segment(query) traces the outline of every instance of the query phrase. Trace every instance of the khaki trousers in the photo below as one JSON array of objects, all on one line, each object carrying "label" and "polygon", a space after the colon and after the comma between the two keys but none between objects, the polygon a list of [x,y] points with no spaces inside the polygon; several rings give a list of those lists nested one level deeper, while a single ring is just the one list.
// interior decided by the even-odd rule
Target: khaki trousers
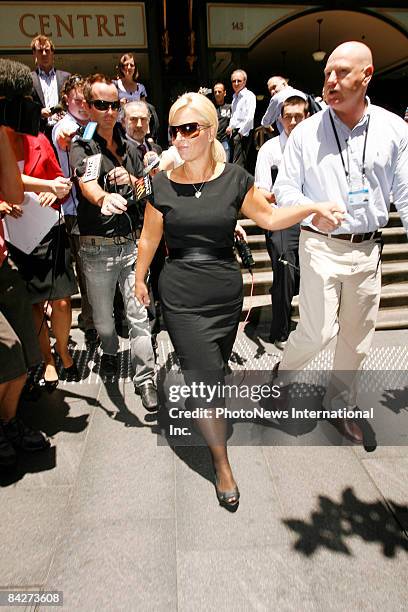
[{"label": "khaki trousers", "polygon": [[325,398],[325,404],[328,408],[335,398],[342,397],[345,405],[354,405],[356,401],[356,371],[360,369],[371,345],[379,306],[381,287],[381,268],[379,264],[380,252],[379,245],[374,240],[356,244],[322,235],[301,231],[299,246],[300,272],[300,284],[299,299],[300,321],[296,329],[289,337],[279,368],[281,370],[302,370],[333,338],[337,337],[333,366],[335,372]]}]

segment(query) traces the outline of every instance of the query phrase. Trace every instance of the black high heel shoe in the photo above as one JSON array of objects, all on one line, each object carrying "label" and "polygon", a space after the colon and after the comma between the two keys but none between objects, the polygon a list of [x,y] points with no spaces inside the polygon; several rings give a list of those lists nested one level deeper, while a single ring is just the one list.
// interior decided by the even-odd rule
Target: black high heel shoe
[{"label": "black high heel shoe", "polygon": [[62,363],[62,360],[55,347],[54,345],[54,352],[56,356],[58,356],[59,360],[60,360],[63,372],[65,374],[65,378],[69,381],[75,382],[79,382],[81,379],[77,366],[74,360],[70,367],[64,367]]},{"label": "black high heel shoe", "polygon": [[59,377],[55,380],[47,380],[44,378],[44,374],[39,382],[39,386],[44,389],[50,394],[53,393],[58,386],[59,384]]},{"label": "black high heel shoe", "polygon": [[65,374],[67,379],[74,382],[79,382],[81,379],[77,366],[74,361],[73,361],[72,365],[67,368],[63,367],[63,370]]},{"label": "black high heel shoe", "polygon": [[216,493],[219,504],[230,512],[235,512],[238,508],[239,504],[240,494],[238,487],[237,487],[230,491],[220,491],[218,488],[218,478],[216,475],[215,480],[215,485]]}]

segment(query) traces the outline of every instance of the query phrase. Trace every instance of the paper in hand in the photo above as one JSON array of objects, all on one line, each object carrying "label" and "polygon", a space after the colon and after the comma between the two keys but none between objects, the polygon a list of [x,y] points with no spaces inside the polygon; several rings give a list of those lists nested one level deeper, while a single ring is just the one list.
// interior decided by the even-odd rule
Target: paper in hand
[{"label": "paper in hand", "polygon": [[5,239],[26,254],[30,254],[55,224],[58,221],[59,215],[58,211],[50,207],[42,207],[36,193],[25,193],[25,197],[21,205],[23,212],[22,216],[18,218],[14,218],[10,216],[6,216],[3,220]]}]

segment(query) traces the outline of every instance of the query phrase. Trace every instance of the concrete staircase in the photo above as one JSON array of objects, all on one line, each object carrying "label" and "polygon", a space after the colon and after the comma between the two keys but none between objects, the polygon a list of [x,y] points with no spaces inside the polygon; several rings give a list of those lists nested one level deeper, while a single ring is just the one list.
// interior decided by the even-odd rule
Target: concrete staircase
[{"label": "concrete staircase", "polygon": [[[382,257],[382,286],[380,308],[376,329],[408,329],[408,242],[405,231],[401,223],[398,213],[394,210],[390,214],[389,224],[383,229],[384,246]],[[263,230],[257,227],[253,221],[246,219],[240,221],[248,235],[248,240],[255,261],[253,298],[249,298],[252,280],[250,274],[243,269],[244,291],[244,308],[243,317],[245,318],[248,308],[252,305],[252,313],[259,319],[267,321],[271,319],[271,310],[269,289],[272,282],[272,274],[270,260],[266,248]],[[292,317],[294,321],[298,321],[298,297],[296,296],[292,303]],[[260,308],[261,312],[253,312]]]},{"label": "concrete staircase", "polygon": [[[408,241],[397,212],[393,211],[390,215],[388,226],[383,230],[384,246],[382,257],[382,287],[380,309],[376,329],[408,329]],[[254,314],[257,320],[267,321],[271,320],[271,303],[269,291],[272,281],[272,273],[270,261],[266,248],[264,233],[253,221],[241,218],[240,222],[248,234],[248,240],[256,265],[254,269],[254,286],[252,299],[250,296],[252,279],[249,273],[243,269],[244,292],[244,305],[242,319],[246,316],[248,310],[252,305],[251,318]],[[77,327],[77,320],[80,309],[80,294],[72,297],[73,315],[73,327]],[[292,317],[295,322],[299,319],[297,295],[292,302]]]}]

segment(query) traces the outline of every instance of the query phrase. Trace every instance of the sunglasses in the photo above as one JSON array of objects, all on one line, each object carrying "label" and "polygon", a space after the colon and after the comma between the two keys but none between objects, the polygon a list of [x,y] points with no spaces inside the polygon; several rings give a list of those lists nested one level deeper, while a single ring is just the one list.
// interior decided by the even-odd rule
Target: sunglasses
[{"label": "sunglasses", "polygon": [[111,108],[114,112],[120,109],[121,105],[119,100],[114,101],[96,100],[91,100],[87,103],[94,106],[96,110],[101,111],[106,111]]},{"label": "sunglasses", "polygon": [[207,129],[212,126],[202,126],[197,122],[193,122],[175,126],[169,126],[169,131],[172,139],[176,138],[179,132],[183,138],[189,139],[198,137],[202,130]]}]

